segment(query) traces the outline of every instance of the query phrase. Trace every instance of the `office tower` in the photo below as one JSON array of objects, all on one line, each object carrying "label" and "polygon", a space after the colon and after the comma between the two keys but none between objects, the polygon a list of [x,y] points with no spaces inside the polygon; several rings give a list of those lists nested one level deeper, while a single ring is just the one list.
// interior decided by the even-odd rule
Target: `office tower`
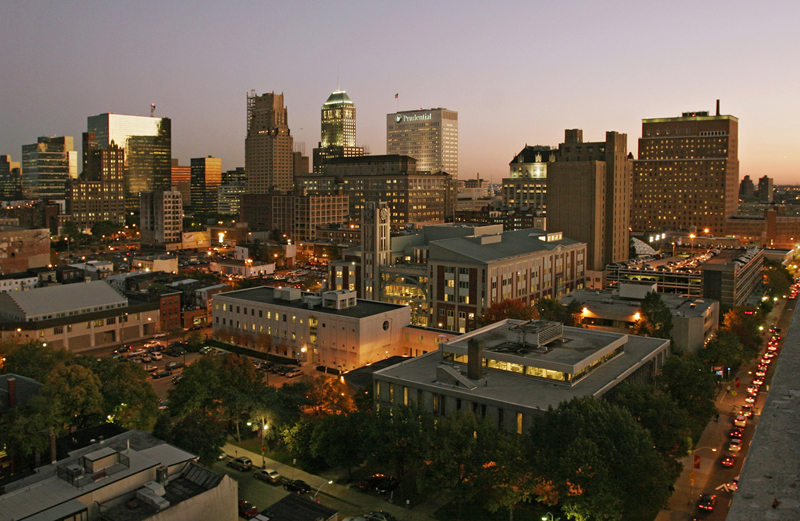
[{"label": "office tower", "polygon": [[5,200],[12,200],[21,198],[21,169],[19,161],[12,161],[10,155],[0,155],[0,199]]},{"label": "office tower", "polygon": [[222,173],[222,184],[227,184],[246,183],[246,173],[244,167],[238,167],[233,170],[229,170]]},{"label": "office tower", "polygon": [[762,176],[764,177],[759,178],[758,187],[758,198],[760,202],[765,203],[772,203],[774,198],[774,183],[773,179],[766,176]]},{"label": "office tower", "polygon": [[171,120],[167,118],[158,118],[105,113],[88,117],[87,124],[87,134],[84,139],[84,155],[93,148],[108,149],[113,143],[123,148],[125,157],[124,172],[125,202],[127,211],[138,210],[140,192],[171,188]]},{"label": "office tower", "polygon": [[739,186],[739,198],[745,201],[751,201],[755,199],[755,186],[749,175],[746,175],[742,180]]},{"label": "office tower", "polygon": [[324,171],[324,167],[333,159],[348,157],[359,157],[364,155],[364,148],[356,146],[356,109],[354,103],[344,91],[336,91],[331,94],[321,108],[321,140],[318,147],[313,150],[313,171],[320,173]]},{"label": "office tower", "polygon": [[410,156],[417,159],[417,171],[436,173],[443,172],[458,178],[458,112],[440,108],[421,110],[400,112],[387,115],[387,155],[397,154]]},{"label": "office tower", "polygon": [[145,191],[140,194],[140,226],[141,242],[143,246],[159,247],[180,244],[182,239],[182,223],[183,211],[181,193],[175,186],[168,190]]},{"label": "office tower", "polygon": [[245,142],[245,169],[247,173],[246,193],[264,194],[274,190],[289,190],[293,188],[294,166],[293,141],[288,124],[288,112],[284,104],[284,94],[267,93],[259,96],[253,90],[247,97],[247,136]]},{"label": "office tower", "polygon": [[74,149],[72,136],[63,136],[61,137],[39,137],[36,144],[22,145],[22,187],[23,197],[29,199],[64,199],[68,179],[77,177],[77,153]]},{"label": "office tower", "polygon": [[385,202],[370,201],[365,204],[363,212],[361,225],[362,233],[362,264],[363,298],[369,300],[381,300],[381,266],[386,266],[390,264],[391,256],[390,230],[391,218],[389,205]]},{"label": "office tower", "polygon": [[738,118],[728,115],[720,115],[718,102],[716,116],[705,112],[684,112],[681,117],[645,119],[642,124],[642,136],[639,140],[639,158],[634,163],[634,169],[631,214],[631,227],[636,230],[675,230],[690,232],[707,228],[714,236],[725,236],[726,218],[736,215],[738,211],[739,164],[738,157]]},{"label": "office tower", "polygon": [[606,132],[606,140],[601,142],[583,142],[582,129],[567,129],[565,133],[565,142],[559,145],[558,157],[555,162],[547,163],[547,225],[549,230],[563,232],[564,236],[587,244],[587,287],[593,288],[602,283],[602,274],[606,264],[628,259],[629,249],[629,214],[631,165],[627,157],[627,135],[615,132]]},{"label": "office tower", "polygon": [[548,164],[556,161],[557,151],[548,146],[526,146],[514,158],[509,164],[510,177],[502,179],[502,198],[504,206],[516,208],[525,208],[537,212],[546,211],[547,178]]},{"label": "office tower", "polygon": [[182,193],[182,205],[187,208],[191,207],[191,166],[181,166],[178,159],[174,157],[171,161],[171,186],[175,186]]},{"label": "office tower", "polygon": [[125,224],[124,171],[124,150],[115,144],[113,144],[106,149],[92,148],[83,158],[84,170],[79,179],[70,182],[67,191],[67,214],[71,215],[71,220],[81,229],[91,229],[97,222],[110,221],[119,225]]},{"label": "office tower", "polygon": [[215,213],[217,210],[217,202],[218,188],[221,183],[222,174],[221,165],[221,159],[209,156],[204,158],[191,158],[191,207],[193,213]]}]

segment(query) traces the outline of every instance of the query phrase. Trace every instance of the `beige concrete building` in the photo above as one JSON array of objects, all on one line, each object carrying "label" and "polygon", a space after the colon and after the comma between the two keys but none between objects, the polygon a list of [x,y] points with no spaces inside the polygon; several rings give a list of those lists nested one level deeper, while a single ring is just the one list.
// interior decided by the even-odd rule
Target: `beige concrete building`
[{"label": "beige concrete building", "polygon": [[387,154],[407,155],[417,160],[418,171],[437,173],[443,172],[458,178],[458,112],[443,108],[435,108],[393,113],[387,115]]},{"label": "beige concrete building", "polygon": [[288,124],[288,112],[284,104],[284,94],[267,93],[259,96],[253,90],[247,97],[247,136],[245,142],[245,169],[247,173],[246,194],[263,194],[275,190],[289,190],[293,188],[294,166],[293,141]]},{"label": "beige concrete building", "polygon": [[526,208],[532,211],[541,212],[547,212],[547,172],[548,164],[556,161],[557,151],[548,146],[527,146],[517,154],[509,164],[509,177],[502,180],[502,202],[504,206],[515,208]]},{"label": "beige concrete building", "polygon": [[44,267],[50,265],[50,231],[46,228],[27,228],[18,226],[0,225],[0,273],[14,273],[27,271],[28,269]]},{"label": "beige concrete building", "polygon": [[140,192],[140,234],[141,244],[145,246],[168,248],[178,248],[182,240],[183,214],[182,194],[175,186],[170,190],[159,190],[151,192]]}]

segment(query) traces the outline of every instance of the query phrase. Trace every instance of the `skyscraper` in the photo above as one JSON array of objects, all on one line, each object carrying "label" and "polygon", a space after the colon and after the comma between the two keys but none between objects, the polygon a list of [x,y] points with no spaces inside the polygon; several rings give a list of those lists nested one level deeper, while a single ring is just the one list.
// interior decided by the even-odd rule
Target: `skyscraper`
[{"label": "skyscraper", "polygon": [[17,199],[21,197],[21,169],[19,161],[12,161],[10,155],[0,155],[0,199],[7,200]]},{"label": "skyscraper", "polygon": [[758,186],[758,197],[760,202],[765,203],[772,203],[774,198],[774,183],[773,179],[765,175],[759,179]]},{"label": "skyscraper", "polygon": [[177,187],[177,189],[182,193],[182,203],[185,208],[191,207],[192,203],[191,198],[191,166],[181,166],[179,163],[179,159],[173,157],[171,164],[171,186]]},{"label": "skyscraper", "polygon": [[67,212],[71,217],[72,221],[81,229],[90,229],[94,224],[104,221],[110,221],[123,226],[125,221],[124,178],[124,150],[115,144],[113,144],[106,149],[93,148],[84,158],[84,170],[79,179],[70,181],[67,192]]},{"label": "skyscraper", "polygon": [[416,158],[418,171],[435,173],[442,172],[450,174],[457,178],[458,172],[458,113],[444,108],[417,110],[387,114],[387,155],[398,154]]},{"label": "skyscraper", "polygon": [[165,246],[169,249],[181,243],[182,239],[182,223],[183,211],[181,193],[175,187],[169,190],[144,191],[140,195],[140,222],[141,244],[145,246]]},{"label": "skyscraper", "polygon": [[171,188],[171,120],[167,118],[144,117],[106,113],[89,117],[87,121],[87,134],[84,138],[84,156],[94,148],[108,149],[113,143],[123,148],[125,157],[124,172],[125,200],[127,210],[139,209],[139,192]]},{"label": "skyscraper", "polygon": [[565,142],[560,144],[556,161],[547,164],[547,230],[563,232],[564,236],[587,244],[587,287],[594,288],[603,285],[602,274],[606,264],[627,259],[629,246],[629,217],[631,165],[627,158],[627,135],[615,132],[606,132],[606,140],[602,142],[583,142],[582,129],[567,129],[565,133]]},{"label": "skyscraper", "polygon": [[293,186],[294,168],[293,141],[288,124],[288,112],[284,104],[284,94],[267,93],[259,96],[252,91],[247,97],[247,135],[245,143],[245,169],[247,173],[246,192],[250,194],[264,194],[274,190],[290,190]]},{"label": "skyscraper", "polygon": [[720,115],[717,103],[717,114],[710,116],[708,112],[684,112],[681,117],[645,119],[642,124],[642,136],[639,140],[639,158],[634,163],[633,187],[631,211],[631,227],[635,230],[678,230],[688,232],[708,228],[711,234],[724,237],[727,218],[738,213],[739,167],[738,154],[738,118],[728,115]]},{"label": "skyscraper", "polygon": [[209,156],[204,158],[191,158],[191,208],[194,213],[213,213],[217,212],[218,188],[221,183],[222,174],[221,165],[221,159]]},{"label": "skyscraper", "polygon": [[356,147],[356,107],[345,91],[336,91],[331,94],[321,108],[321,140],[318,147],[313,150],[313,166],[314,172],[323,172],[324,167],[333,159],[348,157],[359,157],[364,155],[363,147]]},{"label": "skyscraper", "polygon": [[72,136],[63,136],[61,137],[39,137],[36,144],[22,145],[22,187],[23,197],[31,199],[65,199],[67,181],[77,177],[77,153],[74,149]]}]

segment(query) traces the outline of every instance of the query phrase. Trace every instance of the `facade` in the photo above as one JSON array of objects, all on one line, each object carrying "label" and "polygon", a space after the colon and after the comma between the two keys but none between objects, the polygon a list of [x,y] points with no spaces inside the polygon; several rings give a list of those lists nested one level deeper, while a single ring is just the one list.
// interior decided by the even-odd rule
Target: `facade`
[{"label": "facade", "polygon": [[168,247],[182,242],[183,210],[181,193],[174,186],[172,190],[160,190],[152,192],[142,192],[140,198],[140,232],[142,245]]},{"label": "facade", "polygon": [[275,269],[275,263],[268,263],[254,262],[249,259],[242,260],[230,259],[225,260],[213,261],[209,264],[209,271],[219,273],[225,276],[232,276],[248,278],[270,275],[274,273]]},{"label": "facade", "polygon": [[344,91],[336,91],[331,94],[321,108],[321,140],[318,147],[313,150],[313,171],[319,173],[323,172],[326,164],[332,159],[364,156],[364,148],[356,146],[356,109],[354,103]]},{"label": "facade", "polygon": [[245,193],[245,183],[235,183],[233,184],[223,184],[217,187],[217,205],[216,212],[221,214],[232,215],[239,215],[241,208],[241,200]]},{"label": "facade", "polygon": [[326,367],[350,370],[391,356],[404,354],[401,346],[403,329],[410,321],[409,307],[380,302],[357,299],[354,291],[328,291],[320,296],[291,288],[259,287],[215,295],[213,302],[213,324],[215,338],[237,338],[257,349],[266,347],[271,353]]},{"label": "facade", "polygon": [[168,291],[159,294],[159,314],[160,322],[159,326],[161,332],[167,332],[182,330],[181,303],[181,292]]},{"label": "facade", "polygon": [[755,201],[755,186],[752,180],[749,175],[745,175],[741,182],[739,186],[739,198],[744,201]]},{"label": "facade", "polygon": [[729,218],[726,222],[727,235],[738,239],[740,245],[753,245],[765,248],[779,248],[794,249],[800,242],[800,216],[794,215],[787,215],[785,206],[781,205],[766,210],[760,215],[739,215]]},{"label": "facade", "polygon": [[0,155],[0,199],[7,200],[22,199],[21,186],[21,180],[22,176],[20,162],[18,161],[12,161],[10,155]]},{"label": "facade", "polygon": [[178,273],[178,257],[171,255],[154,255],[152,256],[143,256],[145,257],[135,256],[131,258],[131,268],[137,270],[142,270],[152,272]]},{"label": "facade", "polygon": [[502,202],[503,206],[514,208],[523,208],[537,212],[547,212],[547,170],[548,164],[556,161],[557,151],[548,146],[530,146],[526,145],[512,160],[509,164],[510,176],[502,180]]},{"label": "facade", "polygon": [[294,168],[293,141],[288,124],[288,112],[284,104],[284,94],[267,93],[259,96],[253,90],[247,97],[247,136],[245,142],[245,169],[247,173],[246,194],[263,194],[275,190],[292,190],[294,183]]},{"label": "facade", "polygon": [[64,199],[68,181],[78,176],[77,153],[74,149],[73,137],[69,136],[59,137],[39,137],[36,143],[22,146],[22,193],[24,198],[33,199]]},{"label": "facade", "polygon": [[774,180],[768,176],[764,176],[759,178],[758,187],[758,198],[760,202],[765,203],[772,203],[774,198]]},{"label": "facade", "polygon": [[222,174],[221,165],[221,159],[209,156],[204,158],[191,158],[191,208],[194,213],[214,213],[217,211],[218,199],[218,189],[221,183]]},{"label": "facade", "polygon": [[443,108],[423,109],[425,110],[399,112],[387,115],[387,154],[406,155],[416,159],[418,170],[433,173],[446,173],[458,178],[458,112]]},{"label": "facade", "polygon": [[147,432],[133,430],[111,437],[70,452],[68,457],[57,460],[54,453],[52,464],[40,467],[31,475],[5,485],[4,495],[0,495],[0,519],[14,519],[76,521],[176,521],[188,519],[202,519],[212,521],[231,521],[237,518],[237,482],[227,476],[217,474],[194,463],[196,456],[155,438]]},{"label": "facade", "polygon": [[440,343],[439,349],[377,371],[373,374],[375,405],[380,408],[398,405],[413,405],[434,415],[445,416],[461,411],[472,411],[478,416],[489,418],[498,428],[522,434],[529,430],[534,419],[553,407],[577,397],[591,396],[601,400],[612,395],[616,386],[626,381],[649,382],[658,374],[670,349],[668,340],[577,328],[564,327],[559,323],[507,319]]},{"label": "facade", "polygon": [[455,216],[454,222],[462,224],[485,225],[501,225],[504,231],[511,231],[523,229],[535,228],[547,230],[547,218],[543,213],[525,209],[511,208],[493,209],[489,206],[484,206],[483,208],[475,210],[457,210]]},{"label": "facade", "polygon": [[306,190],[296,190],[292,192],[274,192],[266,194],[244,194],[242,198],[241,221],[248,223],[250,229],[271,231],[277,230],[288,239],[294,242],[308,242],[316,240],[316,233],[319,226],[348,222],[349,198],[338,188],[329,193],[310,193]]},{"label": "facade", "polygon": [[181,193],[184,206],[189,207],[191,206],[191,166],[180,166],[178,159],[172,158],[171,175],[171,182],[170,186],[176,187]]},{"label": "facade", "polygon": [[717,115],[710,115],[706,112],[684,112],[681,117],[648,119],[643,119],[638,158],[634,163],[631,215],[631,227],[636,230],[676,230],[691,232],[708,228],[714,236],[725,236],[726,220],[738,213],[739,168],[738,153],[738,118],[728,115],[720,115],[718,104]]},{"label": "facade", "polygon": [[0,273],[6,274],[24,272],[32,268],[40,268],[50,265],[50,231],[45,228],[36,228],[32,229],[16,226],[0,226]]},{"label": "facade", "polygon": [[16,273],[0,274],[0,292],[6,292],[30,290],[37,287],[39,283],[39,277],[34,273],[26,271]]},{"label": "facade", "polygon": [[[589,329],[625,333],[629,333],[640,318],[641,302],[649,291],[656,291],[655,285],[647,284],[628,284],[622,283],[613,291],[579,290],[561,298],[561,302],[566,305],[575,300],[583,306],[581,326]],[[675,348],[696,354],[714,334],[719,327],[719,303],[713,300],[662,293],[661,298],[672,314],[673,329],[671,335]]]},{"label": "facade", "polygon": [[23,291],[0,293],[0,334],[4,340],[36,341],[44,342],[57,349],[62,348],[75,352],[118,344],[124,342],[134,342],[153,335],[157,330],[159,319],[158,303],[138,305],[131,305],[126,298],[104,281],[92,281],[44,287]]},{"label": "facade", "polygon": [[89,151],[96,149],[107,149],[114,144],[124,149],[124,178],[126,209],[130,211],[138,210],[140,192],[171,188],[172,169],[171,142],[171,120],[167,118],[159,118],[105,113],[87,118],[87,132],[84,138],[84,158]]},{"label": "facade", "polygon": [[562,232],[566,236],[587,244],[587,288],[603,288],[602,272],[606,264],[627,259],[629,252],[629,216],[631,164],[627,158],[627,135],[608,131],[604,142],[583,142],[583,134],[581,129],[567,129],[565,133],[565,142],[559,145],[558,158],[547,165],[547,213],[548,229]]},{"label": "facade", "polygon": [[66,201],[66,209],[72,221],[81,229],[90,229],[98,222],[109,221],[122,226],[125,222],[124,161],[124,150],[115,143],[105,149],[96,148],[87,151],[88,157],[84,157],[84,170],[79,179],[69,181],[67,186]]}]

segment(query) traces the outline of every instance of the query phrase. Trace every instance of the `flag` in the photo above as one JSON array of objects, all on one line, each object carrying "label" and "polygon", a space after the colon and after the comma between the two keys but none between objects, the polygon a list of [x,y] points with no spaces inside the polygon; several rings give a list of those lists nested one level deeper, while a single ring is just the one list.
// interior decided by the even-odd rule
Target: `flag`
[{"label": "flag", "polygon": [[399,93],[396,93],[395,96],[396,100],[399,96]]},{"label": "flag", "polygon": [[701,462],[700,457],[699,455],[694,455],[693,462],[693,464],[694,468],[699,469],[700,467]]}]

